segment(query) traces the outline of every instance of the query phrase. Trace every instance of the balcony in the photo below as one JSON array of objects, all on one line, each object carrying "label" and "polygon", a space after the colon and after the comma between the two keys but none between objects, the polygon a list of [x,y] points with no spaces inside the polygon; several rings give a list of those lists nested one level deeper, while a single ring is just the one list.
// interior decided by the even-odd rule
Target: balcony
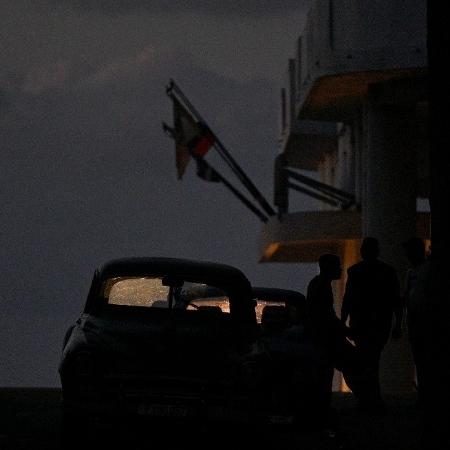
[{"label": "balcony", "polygon": [[320,153],[332,150],[337,141],[333,138],[333,123],[351,121],[358,110],[362,107],[369,85],[389,81],[398,82],[391,88],[395,95],[388,101],[397,102],[406,101],[416,103],[427,99],[427,85],[425,77],[427,70],[426,24],[426,0],[407,0],[399,2],[380,0],[375,2],[347,0],[316,0],[310,10],[303,35],[298,39],[296,57],[290,60],[282,96],[281,132],[281,149],[292,162],[293,167],[313,170],[314,163],[308,155],[297,157],[294,149],[308,147],[311,143],[311,153],[314,148]]},{"label": "balcony", "polygon": [[285,162],[287,166],[307,170],[317,170],[318,163],[325,153],[330,153],[337,150],[339,130],[339,124],[335,122],[331,122],[308,120],[298,120],[296,109],[296,79],[298,72],[296,68],[298,63],[294,59],[290,59],[287,72],[285,78],[285,85],[289,86],[288,90],[284,87],[281,91],[281,150],[285,157]]},{"label": "balcony", "polygon": [[359,107],[367,91],[368,85],[389,80],[414,78],[426,73],[427,63],[426,32],[426,0],[409,0],[393,2],[389,0],[367,1],[337,0],[317,0],[313,4],[308,16],[303,36],[299,39],[296,62],[296,117],[302,119],[336,121],[342,121],[351,116],[354,110]]},{"label": "balcony", "polygon": [[[359,241],[362,237],[362,225],[361,212],[355,211],[325,210],[327,211],[305,211],[287,214],[280,218],[274,217],[270,218],[268,223],[264,226],[259,238],[259,246],[260,262],[317,262],[321,254],[327,253],[342,254],[347,244],[352,241]],[[430,218],[428,212],[418,212],[416,226],[417,236],[428,239],[430,235]]]},{"label": "balcony", "polygon": [[[328,252],[339,253],[348,242],[360,239],[367,220],[367,191],[370,160],[367,151],[368,126],[366,119],[367,97],[370,89],[371,107],[407,110],[408,120],[415,121],[413,143],[410,155],[416,154],[417,179],[416,196],[427,197],[429,183],[427,161],[429,139],[427,133],[428,114],[426,25],[426,0],[385,0],[367,1],[345,0],[315,0],[309,12],[304,32],[298,40],[295,58],[290,59],[281,96],[281,126],[280,153],[275,164],[275,203],[278,208],[278,218],[271,218],[261,234],[261,261],[307,262],[316,260],[321,253]],[[321,211],[288,212],[290,190],[299,191],[321,201]],[[417,213],[417,236],[429,237],[429,214]],[[316,171],[318,181],[306,179],[305,175],[290,169]]]}]

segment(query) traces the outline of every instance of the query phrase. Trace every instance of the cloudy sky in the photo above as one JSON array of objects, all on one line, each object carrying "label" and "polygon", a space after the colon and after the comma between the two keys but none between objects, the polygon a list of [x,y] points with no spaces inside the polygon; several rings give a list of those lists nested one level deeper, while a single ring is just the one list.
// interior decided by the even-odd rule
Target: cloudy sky
[{"label": "cloudy sky", "polygon": [[[177,81],[268,199],[272,201],[273,160],[277,153],[279,91],[287,66],[287,58],[294,56],[296,39],[302,30],[308,1],[280,0],[173,0],[169,2],[145,0],[0,0],[0,126],[2,159],[0,181],[1,220],[0,335],[0,386],[58,386],[57,365],[64,331],[82,309],[94,268],[110,258],[139,255],[184,257],[225,262],[241,268],[254,284],[303,290],[316,269],[308,265],[258,264],[257,237],[262,224],[222,186],[198,180],[191,166],[182,182],[176,180],[173,143],[161,132],[161,120],[171,121],[171,105],[163,90],[170,77]],[[306,199],[298,198],[296,209],[307,207]],[[220,170],[224,167],[213,154],[208,156]]]}]

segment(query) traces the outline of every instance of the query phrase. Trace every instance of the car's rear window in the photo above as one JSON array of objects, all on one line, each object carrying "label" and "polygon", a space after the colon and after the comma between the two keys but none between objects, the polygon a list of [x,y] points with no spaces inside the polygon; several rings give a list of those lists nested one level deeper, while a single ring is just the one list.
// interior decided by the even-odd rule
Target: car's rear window
[{"label": "car's rear window", "polygon": [[138,277],[131,277],[127,278],[121,277],[115,277],[107,280],[104,285],[103,294],[108,304],[129,306],[152,307],[163,307],[167,305],[167,299],[169,291],[169,286],[163,286],[160,278]]},{"label": "car's rear window", "polygon": [[207,310],[226,313],[230,311],[228,296],[221,290],[215,287],[200,283],[182,282],[176,287],[170,287],[165,285],[162,278],[156,277],[115,277],[105,281],[103,285],[103,297],[108,305],[114,305],[136,307],[159,308],[170,308],[184,310]]}]

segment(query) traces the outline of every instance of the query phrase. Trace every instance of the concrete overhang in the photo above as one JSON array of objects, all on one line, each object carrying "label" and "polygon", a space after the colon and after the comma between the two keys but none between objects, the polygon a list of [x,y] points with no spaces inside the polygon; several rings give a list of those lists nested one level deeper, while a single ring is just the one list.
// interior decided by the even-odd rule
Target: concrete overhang
[{"label": "concrete overhang", "polygon": [[[426,73],[428,64],[427,45],[427,2],[423,0],[412,0],[394,1],[384,0],[373,2],[316,0],[312,4],[308,13],[304,31],[298,42],[296,65],[297,65],[297,82],[295,90],[296,117],[309,120],[346,121],[352,119],[364,100],[365,95],[370,85],[383,83],[395,79],[416,80]],[[424,89],[411,89],[407,94],[408,102]]]},{"label": "concrete overhang", "polygon": [[[362,106],[367,94],[369,86],[381,83],[387,83],[387,89],[379,101],[394,104],[409,103],[413,104],[427,99],[427,89],[426,68],[412,68],[404,69],[374,70],[325,74],[318,75],[303,87],[301,96],[304,100],[297,104],[297,117],[300,119],[334,121],[344,121],[351,120],[355,114]],[[390,90],[389,83],[393,84]]]},{"label": "concrete overhang", "polygon": [[263,229],[260,238],[260,251],[261,257],[260,262],[315,262],[322,253],[337,253],[341,242],[347,239],[358,239],[361,235],[361,212],[355,211],[328,210],[330,211],[306,211],[287,214],[280,218],[274,217],[270,219]]},{"label": "concrete overhang", "polygon": [[285,156],[285,161],[288,166],[307,170],[316,170],[319,162],[325,153],[330,153],[336,151],[338,146],[339,124],[333,122],[329,122],[302,120],[297,120],[289,131],[283,143],[283,152]]},{"label": "concrete overhang", "polygon": [[[280,218],[272,217],[264,227],[260,235],[259,243],[260,255],[260,262],[316,262],[322,253],[339,253],[346,241],[362,239],[362,227],[361,212],[357,211],[328,210],[326,211],[306,211],[287,214]],[[426,239],[430,237],[429,213],[417,213],[417,235]]]}]

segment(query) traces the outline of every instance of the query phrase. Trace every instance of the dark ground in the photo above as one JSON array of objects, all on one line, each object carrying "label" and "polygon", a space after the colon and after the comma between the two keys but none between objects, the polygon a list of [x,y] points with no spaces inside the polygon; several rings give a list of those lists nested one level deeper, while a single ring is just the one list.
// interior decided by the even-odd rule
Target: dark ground
[{"label": "dark ground", "polygon": [[[387,397],[389,407],[385,416],[372,416],[362,413],[355,408],[355,403],[351,394],[334,394],[333,402],[338,414],[339,425],[337,438],[331,438],[324,434],[316,431],[297,433],[285,433],[278,435],[272,433],[264,438],[264,447],[278,449],[286,448],[309,449],[319,449],[384,450],[418,450],[418,443],[421,432],[421,417],[414,405],[414,397]],[[0,450],[36,449],[62,449],[60,438],[61,420],[60,398],[61,394],[59,389],[0,389]],[[223,436],[215,435],[206,437],[208,448],[215,448]],[[158,445],[151,439],[153,445],[142,445],[142,442],[134,448],[162,447],[168,449],[168,445]],[[121,437],[128,444],[119,446],[124,449],[130,448],[128,435],[122,431]],[[256,446],[251,436],[248,448],[261,448],[260,441]],[[192,430],[196,445],[201,433],[200,431]],[[182,438],[180,448],[190,448],[186,441]],[[234,444],[240,448],[247,446],[241,441]],[[224,436],[229,434],[229,429],[222,429]],[[170,430],[169,435],[175,434]]]}]

